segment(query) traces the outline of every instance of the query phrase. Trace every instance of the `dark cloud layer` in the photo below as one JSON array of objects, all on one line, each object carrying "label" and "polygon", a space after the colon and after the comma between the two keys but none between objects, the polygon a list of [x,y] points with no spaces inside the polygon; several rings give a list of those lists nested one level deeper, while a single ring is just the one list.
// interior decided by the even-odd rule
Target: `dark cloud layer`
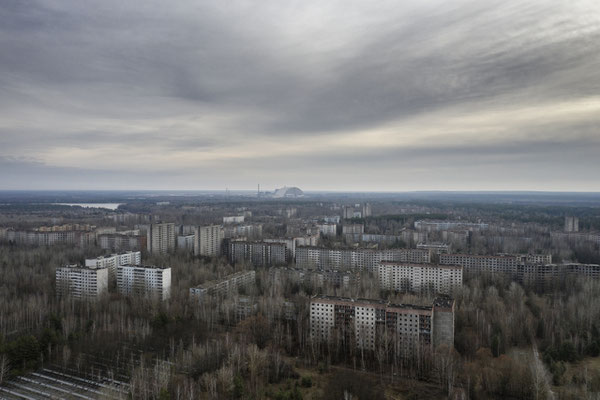
[{"label": "dark cloud layer", "polygon": [[[183,1],[172,4],[156,1],[135,1],[7,0],[0,9],[0,188],[34,188],[41,185],[60,188],[132,187],[178,188],[252,187],[259,181],[266,185],[295,184],[317,189],[371,190],[454,189],[511,189],[600,190],[589,170],[600,170],[600,73],[600,6],[588,1],[426,1],[417,3],[340,1],[326,2]],[[209,167],[210,177],[202,176]]]}]

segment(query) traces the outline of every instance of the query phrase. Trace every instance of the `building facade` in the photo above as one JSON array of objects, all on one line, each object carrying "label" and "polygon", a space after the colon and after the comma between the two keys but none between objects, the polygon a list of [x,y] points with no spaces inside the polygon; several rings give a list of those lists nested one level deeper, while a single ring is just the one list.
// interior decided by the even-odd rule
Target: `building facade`
[{"label": "building facade", "polygon": [[432,231],[441,231],[457,229],[478,230],[484,230],[488,229],[489,225],[485,223],[475,223],[459,221],[432,221],[418,220],[420,221],[415,221],[414,225],[415,229],[419,230]]},{"label": "building facade", "polygon": [[463,267],[459,266],[455,266],[431,264],[419,264],[401,263],[382,261],[378,267],[378,278],[381,289],[406,292],[420,292],[429,291],[435,293],[449,295],[462,286],[463,278]]},{"label": "building facade", "polygon": [[197,255],[212,257],[217,257],[221,255],[224,236],[224,231],[222,227],[218,225],[213,225],[209,226],[196,226],[194,248],[194,254]]},{"label": "building facade", "polygon": [[103,234],[97,235],[97,240],[98,246],[104,250],[114,251],[131,250],[147,250],[147,235],[116,233],[111,234]]},{"label": "building facade", "polygon": [[273,243],[265,242],[254,242],[236,240],[229,242],[228,249],[229,260],[233,264],[244,262],[249,263],[254,266],[269,266],[286,265],[288,262],[288,253],[286,244],[277,242]]},{"label": "building facade", "polygon": [[117,267],[120,265],[141,265],[141,251],[130,251],[119,254],[113,254],[109,256],[102,256],[95,258],[85,260],[85,266],[95,268],[107,268],[109,273],[109,277],[116,278]]},{"label": "building facade", "polygon": [[418,243],[416,247],[418,249],[424,249],[429,250],[433,254],[437,254],[437,255],[446,253],[450,253],[451,244],[441,243]]},{"label": "building facade", "polygon": [[108,268],[103,268],[89,267],[77,265],[67,265],[57,269],[55,274],[56,282],[56,292],[58,296],[69,296],[78,299],[96,300],[108,291]]},{"label": "building facade", "polygon": [[147,242],[148,252],[152,254],[160,254],[162,255],[174,252],[176,247],[176,237],[177,231],[174,223],[157,223],[155,224],[150,224],[147,233]]},{"label": "building facade", "polygon": [[316,247],[298,247],[296,250],[296,266],[300,268],[311,269],[352,269],[374,272],[381,261],[388,261],[414,263],[430,263],[430,254],[428,250],[416,249],[390,249],[386,250],[359,248],[351,249],[332,249]]},{"label": "building facade", "polygon": [[235,291],[241,287],[247,287],[255,284],[255,270],[250,270],[248,271],[241,271],[227,276],[218,280],[206,282],[196,287],[190,288],[190,296],[201,301],[207,296],[221,295],[222,296],[229,294],[229,292]]},{"label": "building facade", "polygon": [[311,299],[310,310],[311,337],[314,341],[327,342],[337,339],[361,349],[375,350],[385,330],[396,342],[402,355],[407,356],[413,355],[418,348],[434,349],[442,345],[453,347],[454,341],[454,301],[446,297],[436,298],[431,306],[423,306],[400,304],[391,304],[385,301],[324,296],[316,296]]},{"label": "building facade", "polygon": [[181,235],[177,236],[177,249],[180,250],[191,253],[194,252],[194,248],[196,235],[194,234],[188,234],[184,235]]},{"label": "building facade", "polygon": [[170,297],[171,281],[171,267],[163,267],[135,265],[122,265],[117,267],[117,289],[121,294],[126,296],[147,297],[161,300],[165,300]]}]

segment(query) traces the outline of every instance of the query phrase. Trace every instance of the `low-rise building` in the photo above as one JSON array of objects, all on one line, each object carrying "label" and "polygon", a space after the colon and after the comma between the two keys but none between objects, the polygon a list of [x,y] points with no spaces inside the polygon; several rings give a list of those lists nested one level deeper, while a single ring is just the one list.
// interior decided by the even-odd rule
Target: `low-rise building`
[{"label": "low-rise building", "polygon": [[223,296],[228,294],[233,291],[237,291],[238,288],[243,287],[247,287],[255,284],[255,270],[250,270],[248,271],[241,271],[227,276],[221,279],[207,282],[195,287],[190,288],[190,296],[201,301],[208,295],[210,296],[219,295]]}]

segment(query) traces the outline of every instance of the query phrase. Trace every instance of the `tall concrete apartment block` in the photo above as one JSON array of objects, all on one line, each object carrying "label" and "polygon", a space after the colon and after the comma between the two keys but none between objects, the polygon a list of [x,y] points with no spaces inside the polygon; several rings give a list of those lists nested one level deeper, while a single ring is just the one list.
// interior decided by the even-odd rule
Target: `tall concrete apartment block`
[{"label": "tall concrete apartment block", "polygon": [[389,261],[409,263],[430,263],[430,254],[429,250],[419,249],[399,249],[377,250],[365,248],[345,249],[332,249],[316,247],[298,247],[296,250],[296,264],[298,268],[313,269],[351,269],[371,271],[376,271],[378,266],[381,261]]},{"label": "tall concrete apartment block", "polygon": [[109,256],[103,256],[91,259],[85,259],[85,267],[102,268],[107,268],[109,272],[109,275],[112,279],[116,278],[117,268],[120,265],[139,265],[141,262],[141,251],[130,251],[125,253],[117,254],[113,254]]},{"label": "tall concrete apartment block", "polygon": [[174,223],[159,223],[155,224],[151,224],[148,229],[147,234],[147,244],[148,252],[152,254],[164,254],[175,251],[176,245],[176,229]]},{"label": "tall concrete apartment block", "polygon": [[454,301],[448,297],[442,297],[436,298],[431,306],[422,306],[402,304],[392,304],[386,301],[323,296],[316,296],[311,299],[310,311],[311,333],[312,340],[325,342],[337,339],[353,344],[360,349],[374,350],[377,346],[382,333],[385,329],[390,333],[404,356],[411,356],[418,347],[434,349],[443,344],[453,348],[454,338]]},{"label": "tall concrete apartment block", "polygon": [[579,230],[579,221],[578,217],[568,216],[565,217],[565,222],[564,231],[567,232],[578,232]]},{"label": "tall concrete apartment block", "polygon": [[416,292],[431,291],[435,293],[450,295],[456,289],[462,287],[463,277],[463,268],[460,266],[455,266],[431,264],[415,264],[390,262],[382,261],[378,267],[378,277],[381,289],[408,292]]},{"label": "tall concrete apartment block", "polygon": [[56,269],[56,295],[63,296],[69,295],[74,298],[92,300],[99,298],[102,294],[107,292],[108,288],[108,268],[85,267],[78,265],[67,265]]},{"label": "tall concrete apartment block", "polygon": [[117,266],[117,288],[120,293],[127,296],[132,296],[156,298],[162,300],[168,299],[170,295],[171,281],[171,267],[142,266],[129,265]]},{"label": "tall concrete apartment block", "polygon": [[210,226],[200,226],[196,227],[195,231],[194,254],[197,255],[215,257],[220,255],[224,236],[224,228],[218,225],[212,225]]}]

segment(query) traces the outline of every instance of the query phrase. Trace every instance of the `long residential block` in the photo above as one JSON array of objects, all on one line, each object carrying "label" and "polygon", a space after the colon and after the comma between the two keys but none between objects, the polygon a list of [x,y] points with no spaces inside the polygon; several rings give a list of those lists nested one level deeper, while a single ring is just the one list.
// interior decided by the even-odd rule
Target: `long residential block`
[{"label": "long residential block", "polygon": [[221,279],[212,281],[206,282],[196,287],[190,288],[190,296],[201,301],[206,295],[225,295],[232,291],[236,290],[241,287],[246,287],[255,284],[255,270],[250,270],[248,271],[241,271],[227,276]]},{"label": "long residential block", "polygon": [[231,264],[246,262],[258,267],[263,266],[269,266],[286,265],[288,262],[288,251],[285,243],[273,242],[254,242],[233,240],[229,244],[229,249],[228,253]]},{"label": "long residential block", "polygon": [[316,296],[311,299],[310,310],[311,334],[312,339],[319,342],[327,342],[335,340],[351,343],[361,349],[374,350],[380,342],[382,333],[387,331],[398,346],[403,356],[410,356],[419,348],[434,349],[442,345],[452,347],[454,342],[454,301],[448,297],[442,297],[436,298],[431,306],[422,306],[403,304],[392,304],[386,301],[323,296]]},{"label": "long residential block", "polygon": [[300,268],[311,269],[345,269],[364,270],[372,272],[376,270],[380,262],[385,261],[416,263],[430,263],[430,251],[422,249],[391,249],[383,250],[362,248],[352,249],[332,249],[317,247],[298,247],[296,250],[296,266]]},{"label": "long residential block", "polygon": [[430,291],[435,293],[451,295],[455,289],[462,287],[463,277],[463,268],[460,266],[455,266],[431,264],[421,264],[401,263],[382,261],[378,267],[378,280],[382,289],[406,292],[417,292]]}]

